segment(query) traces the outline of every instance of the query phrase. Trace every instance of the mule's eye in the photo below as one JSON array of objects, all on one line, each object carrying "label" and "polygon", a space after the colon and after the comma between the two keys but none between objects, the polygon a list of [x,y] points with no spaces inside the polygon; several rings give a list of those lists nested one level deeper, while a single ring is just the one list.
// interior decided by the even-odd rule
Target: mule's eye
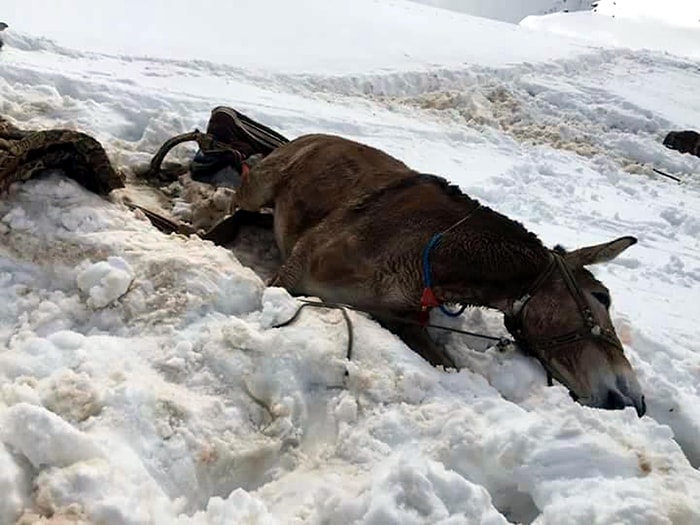
[{"label": "mule's eye", "polygon": [[592,292],[593,297],[599,302],[608,310],[611,304],[611,300],[610,295],[604,292]]}]

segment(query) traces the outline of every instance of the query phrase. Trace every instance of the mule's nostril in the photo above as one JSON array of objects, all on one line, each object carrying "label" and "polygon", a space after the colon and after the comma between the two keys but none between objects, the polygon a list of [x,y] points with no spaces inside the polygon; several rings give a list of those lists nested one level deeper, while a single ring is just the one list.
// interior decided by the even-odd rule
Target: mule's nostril
[{"label": "mule's nostril", "polygon": [[628,404],[625,398],[619,391],[615,390],[610,390],[608,393],[602,408],[616,410],[620,409],[624,409]]},{"label": "mule's nostril", "polygon": [[617,389],[613,389],[608,395],[608,398],[613,392],[622,396],[625,401],[627,406],[633,406],[640,418],[645,414],[647,409],[644,395],[643,395],[635,378],[627,375],[619,375],[616,383]]},{"label": "mule's nostril", "polygon": [[645,415],[647,408],[645,400],[645,396],[641,395],[640,403],[636,406],[637,413],[640,418]]}]

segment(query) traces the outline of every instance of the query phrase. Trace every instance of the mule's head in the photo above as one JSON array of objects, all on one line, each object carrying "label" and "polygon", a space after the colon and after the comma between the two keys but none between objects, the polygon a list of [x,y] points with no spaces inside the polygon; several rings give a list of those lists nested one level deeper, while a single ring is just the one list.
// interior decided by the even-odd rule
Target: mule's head
[{"label": "mule's head", "polygon": [[514,302],[513,307],[506,317],[508,327],[518,340],[529,352],[540,360],[549,374],[568,387],[575,399],[588,406],[611,409],[621,409],[627,406],[635,407],[640,418],[647,409],[636,376],[624,354],[622,345],[615,332],[609,313],[611,299],[608,289],[587,270],[586,266],[611,260],[637,241],[632,237],[624,237],[604,244],[584,248],[571,252],[553,252],[550,265],[533,284],[524,296]]}]

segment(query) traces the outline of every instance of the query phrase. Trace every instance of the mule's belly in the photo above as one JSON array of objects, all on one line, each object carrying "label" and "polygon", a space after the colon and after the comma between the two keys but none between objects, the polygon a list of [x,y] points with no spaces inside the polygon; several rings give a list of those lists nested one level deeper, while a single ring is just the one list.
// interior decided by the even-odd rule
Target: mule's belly
[{"label": "mule's belly", "polygon": [[370,311],[385,311],[404,312],[413,310],[418,308],[418,304],[408,300],[403,295],[392,290],[388,290],[378,293],[370,287],[360,283],[345,286],[331,285],[316,280],[311,277],[306,277],[302,282],[298,293],[318,297],[328,302],[347,304],[362,309]]},{"label": "mule's belly", "polygon": [[[362,257],[352,242],[337,241],[329,244],[328,249],[315,251],[307,261],[305,272],[299,284],[298,292],[319,297],[327,301],[347,304],[369,310],[411,311],[419,309],[419,291],[407,290],[399,276],[378,264],[373,258]],[[344,249],[338,248],[341,243]]]}]

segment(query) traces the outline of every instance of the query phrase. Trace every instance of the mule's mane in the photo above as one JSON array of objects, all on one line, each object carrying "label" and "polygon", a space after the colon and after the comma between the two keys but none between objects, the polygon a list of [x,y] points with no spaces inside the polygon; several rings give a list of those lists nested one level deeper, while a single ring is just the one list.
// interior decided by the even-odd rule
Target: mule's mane
[{"label": "mule's mane", "polygon": [[468,210],[481,204],[479,213],[483,218],[484,212],[489,220],[496,220],[499,234],[505,237],[519,240],[534,247],[544,247],[540,239],[532,232],[526,229],[521,223],[506,216],[482,204],[477,200],[472,198],[463,192],[459,186],[452,184],[444,178],[436,175],[415,172],[410,176],[397,180],[370,194],[366,195],[363,199],[351,206],[351,210],[355,212],[365,212],[380,202],[385,195],[422,185],[432,185],[440,188],[445,195],[449,196],[452,201],[468,205]]}]

